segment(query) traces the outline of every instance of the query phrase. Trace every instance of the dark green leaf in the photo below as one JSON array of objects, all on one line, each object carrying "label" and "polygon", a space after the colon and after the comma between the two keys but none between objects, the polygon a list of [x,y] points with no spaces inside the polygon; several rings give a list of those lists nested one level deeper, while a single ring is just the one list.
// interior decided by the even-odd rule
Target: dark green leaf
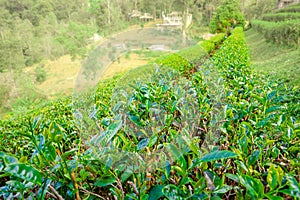
[{"label": "dark green leaf", "polygon": [[266,197],[270,200],[284,200],[284,198],[279,196],[274,196],[270,194],[265,194]]},{"label": "dark green leaf", "polygon": [[133,115],[129,115],[129,117],[130,121],[131,121],[138,126],[142,127],[143,125],[140,120],[139,117]]},{"label": "dark green leaf", "polygon": [[118,121],[114,123],[112,123],[112,124],[108,126],[107,130],[101,134],[101,142],[103,146],[107,145],[112,139],[116,134],[118,132],[122,125],[122,121]]},{"label": "dark green leaf", "polygon": [[168,185],[163,188],[163,194],[169,199],[184,200],[186,196],[182,190],[178,187],[177,187],[174,185]]},{"label": "dark green leaf", "polygon": [[271,92],[267,95],[267,99],[270,100],[277,94],[277,91],[273,91]]},{"label": "dark green leaf", "polygon": [[97,179],[95,183],[93,184],[98,187],[102,187],[107,186],[116,182],[116,178],[111,176],[109,177],[104,177]]},{"label": "dark green leaf", "polygon": [[157,200],[162,197],[163,197],[163,193],[162,191],[164,187],[165,186],[160,185],[156,185],[150,190],[149,199],[150,200]]},{"label": "dark green leaf", "polygon": [[240,183],[246,188],[246,192],[248,196],[249,196],[253,199],[257,199],[262,197],[264,193],[264,187],[261,181],[259,180],[246,175],[242,175],[241,177],[240,175]]},{"label": "dark green leaf", "polygon": [[0,152],[0,158],[3,159],[4,163],[7,164],[18,163],[18,160],[14,157],[2,152]]},{"label": "dark green leaf", "polygon": [[213,192],[215,194],[223,194],[231,190],[232,188],[232,186],[230,186],[226,185],[218,189],[217,187]]},{"label": "dark green leaf", "polygon": [[42,181],[42,177],[41,173],[34,168],[30,166],[23,164],[9,164],[8,166],[7,164],[4,170],[4,171],[12,175],[13,176],[17,177],[26,181],[41,185]]},{"label": "dark green leaf", "polygon": [[181,167],[185,169],[183,170],[186,170],[187,164],[182,154],[179,150],[175,145],[168,143],[170,144],[166,144],[166,148],[169,150],[171,154],[175,159],[176,160],[180,163]]},{"label": "dark green leaf", "polygon": [[262,127],[266,125],[271,118],[273,118],[274,114],[271,114],[265,118],[257,124],[258,127]]},{"label": "dark green leaf", "polygon": [[259,158],[261,151],[260,150],[256,150],[253,152],[252,153],[248,158],[248,166],[255,164]]},{"label": "dark green leaf", "polygon": [[209,162],[221,159],[225,159],[237,157],[239,155],[235,153],[230,151],[225,150],[221,151],[217,150],[218,151],[215,151],[211,153],[207,154],[201,158],[200,159],[201,162]]},{"label": "dark green leaf", "polygon": [[288,182],[289,188],[289,189],[279,191],[281,192],[297,198],[300,198],[300,188],[298,183],[295,178],[291,175],[287,174],[286,177]]},{"label": "dark green leaf", "polygon": [[267,109],[265,114],[266,114],[276,111],[280,110],[282,107],[280,106],[273,106]]},{"label": "dark green leaf", "polygon": [[236,175],[228,173],[226,173],[226,177],[227,177],[232,180],[236,182],[239,182],[239,177]]},{"label": "dark green leaf", "polygon": [[138,150],[141,150],[145,148],[145,146],[146,148],[149,142],[149,139],[147,138],[145,138],[141,140],[138,144]]}]

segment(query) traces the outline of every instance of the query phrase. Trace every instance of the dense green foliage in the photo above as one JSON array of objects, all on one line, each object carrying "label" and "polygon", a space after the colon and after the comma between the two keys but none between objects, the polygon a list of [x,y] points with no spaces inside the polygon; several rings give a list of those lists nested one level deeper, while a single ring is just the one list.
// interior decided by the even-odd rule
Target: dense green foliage
[{"label": "dense green foliage", "polygon": [[289,46],[293,46],[296,47],[300,45],[300,22],[299,20],[300,14],[288,9],[295,9],[300,5],[296,4],[297,5],[292,5],[279,10],[275,13],[270,13],[264,16],[262,20],[252,20],[251,23],[252,27],[257,31],[261,33],[265,36],[266,40],[277,44],[281,44]]},{"label": "dense green foliage", "polygon": [[255,71],[258,73],[262,73],[271,76],[275,79],[285,80],[287,84],[291,85],[300,86],[300,50],[296,47],[292,47],[271,43],[266,41],[264,35],[254,30],[255,29],[250,29],[245,32],[246,37],[247,45],[250,51],[251,62]]},{"label": "dense green foliage", "polygon": [[[244,36],[242,29],[235,29],[207,62],[195,58],[195,53],[186,59],[178,55],[189,55],[187,49],[164,58],[161,70],[154,70],[150,78],[131,83],[129,90],[122,91],[113,89],[125,83],[126,77],[118,76],[100,83],[95,94],[91,93],[82,96],[83,103],[92,102],[92,106],[85,116],[80,109],[81,98],[72,99],[68,98],[60,100],[17,119],[0,121],[1,139],[0,167],[1,175],[1,194],[4,199],[12,195],[16,198],[50,198],[56,192],[67,199],[83,198],[94,199],[100,198],[135,199],[217,199],[224,198],[267,199],[300,198],[299,177],[299,106],[299,91],[290,89],[278,82],[252,72]],[[200,52],[200,57],[204,56],[199,48],[211,49],[209,42],[205,42],[189,50]],[[110,101],[112,95],[120,101]],[[188,63],[188,59],[202,63]],[[185,64],[178,68],[175,62]],[[216,36],[212,43],[218,38],[222,41],[222,37]],[[196,70],[190,70],[190,66]]]},{"label": "dense green foliage", "polygon": [[230,30],[230,29],[234,28],[238,26],[242,26],[243,27],[245,23],[245,20],[243,16],[238,7],[239,5],[238,1],[234,0],[223,0],[221,5],[219,6],[215,12],[211,22],[210,23],[210,28],[213,33],[216,33],[225,32],[228,37]]},{"label": "dense green foliage", "polygon": [[269,41],[274,43],[292,46],[299,46],[300,30],[300,20],[293,20],[277,22],[273,22],[257,20],[253,20],[252,22],[251,20],[252,27],[259,32],[264,34],[265,38]]},{"label": "dense green foliage", "polygon": [[300,4],[298,3],[296,4],[294,4],[284,8],[277,10],[276,12],[280,13],[283,12],[283,13],[286,12],[296,12],[294,13],[300,12]]},{"label": "dense green foliage", "polygon": [[291,13],[288,12],[284,13],[271,13],[264,15],[262,20],[267,21],[271,21],[275,22],[288,20],[299,19],[300,17],[300,13]]},{"label": "dense green foliage", "polygon": [[84,51],[88,41],[87,40],[96,31],[96,27],[92,24],[91,15],[88,11],[88,1],[70,1],[66,0],[62,1],[37,1],[32,0],[20,1],[19,0],[9,1],[1,0],[0,3],[0,48],[0,72],[4,72],[10,70],[19,70],[25,66],[29,66],[44,59],[53,59],[65,54],[70,54],[74,56],[79,55],[84,55]]},{"label": "dense green foliage", "polygon": [[245,16],[248,22],[249,21],[255,19],[261,19],[264,15],[273,11],[278,5],[278,1],[276,0],[265,0],[261,1],[253,0],[244,0],[246,1],[242,1],[242,9]]},{"label": "dense green foliage", "polygon": [[200,44],[183,49],[177,53],[171,54],[158,59],[156,62],[160,65],[167,67],[172,68],[183,73],[184,76],[189,76],[195,71],[198,66],[203,64],[208,58],[209,56],[225,38],[225,34],[217,34],[217,35],[213,37],[209,40],[204,41]]}]

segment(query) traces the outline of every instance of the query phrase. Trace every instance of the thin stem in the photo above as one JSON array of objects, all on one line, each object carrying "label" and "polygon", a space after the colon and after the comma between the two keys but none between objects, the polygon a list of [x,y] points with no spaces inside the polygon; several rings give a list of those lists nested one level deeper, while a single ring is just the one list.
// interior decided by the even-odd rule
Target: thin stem
[{"label": "thin stem", "polygon": [[82,191],[90,194],[100,198],[101,199],[105,200],[105,198],[95,193],[91,192],[80,186],[78,186],[81,191],[82,189]]}]

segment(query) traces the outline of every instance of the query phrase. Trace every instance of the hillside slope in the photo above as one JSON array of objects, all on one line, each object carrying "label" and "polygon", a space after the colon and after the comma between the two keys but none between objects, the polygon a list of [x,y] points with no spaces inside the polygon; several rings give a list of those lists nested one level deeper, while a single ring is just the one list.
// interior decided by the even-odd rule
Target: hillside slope
[{"label": "hillside slope", "polygon": [[250,56],[252,64],[254,68],[257,72],[269,74],[276,77],[276,78],[280,78],[284,79],[291,84],[294,85],[300,86],[300,50],[294,47],[288,47],[274,44],[267,42],[263,35],[259,33],[252,29],[245,32],[247,44],[250,52]]}]

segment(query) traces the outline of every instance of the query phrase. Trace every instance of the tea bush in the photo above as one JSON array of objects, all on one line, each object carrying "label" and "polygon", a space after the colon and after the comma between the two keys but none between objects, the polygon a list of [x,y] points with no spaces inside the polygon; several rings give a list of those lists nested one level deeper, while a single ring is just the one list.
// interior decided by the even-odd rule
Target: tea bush
[{"label": "tea bush", "polygon": [[167,67],[172,68],[181,72],[186,76],[188,76],[195,68],[196,67],[202,64],[207,60],[209,56],[215,49],[225,38],[225,34],[224,33],[220,33],[211,38],[211,39],[203,41],[203,42],[197,45],[186,48],[181,50],[177,53],[171,54],[163,57],[157,60],[156,62],[160,65]]},{"label": "tea bush", "polygon": [[300,13],[298,13],[294,12],[296,13],[270,13],[263,16],[262,20],[267,21],[272,21],[276,22],[289,20],[298,19],[300,18]]},{"label": "tea bush", "polygon": [[[288,89],[278,83],[269,80],[265,77],[255,74],[251,71],[246,44],[242,30],[236,29],[234,33],[226,40],[218,52],[214,55],[213,60],[216,65],[222,73],[225,80],[227,97],[226,98],[227,104],[225,108],[226,116],[226,121],[223,125],[223,137],[220,141],[220,145],[231,150],[239,155],[237,159],[231,162],[234,166],[234,173],[226,174],[221,175],[221,179],[225,177],[234,182],[236,196],[243,196],[249,199],[254,199],[265,198],[272,199],[276,196],[281,199],[287,195],[299,198],[299,184],[296,182],[299,181],[299,166],[295,163],[299,162],[299,154],[294,150],[299,148],[299,139],[297,134],[289,135],[290,132],[299,132],[299,113],[293,111],[296,105],[299,111],[299,101],[295,106],[294,102],[287,103],[286,99],[299,97],[299,90],[294,90],[290,93]],[[292,188],[296,185],[296,191]]]},{"label": "tea bush", "polygon": [[280,44],[292,46],[299,46],[300,39],[300,20],[293,20],[278,22],[272,22],[257,20],[253,20],[252,22],[251,20],[252,27],[259,32],[264,34],[264,37],[269,41],[278,44]]},{"label": "tea bush", "polygon": [[276,12],[280,13],[289,12],[296,12],[294,13],[300,12],[300,4],[298,3],[296,4],[294,4],[284,8],[277,10]]}]

